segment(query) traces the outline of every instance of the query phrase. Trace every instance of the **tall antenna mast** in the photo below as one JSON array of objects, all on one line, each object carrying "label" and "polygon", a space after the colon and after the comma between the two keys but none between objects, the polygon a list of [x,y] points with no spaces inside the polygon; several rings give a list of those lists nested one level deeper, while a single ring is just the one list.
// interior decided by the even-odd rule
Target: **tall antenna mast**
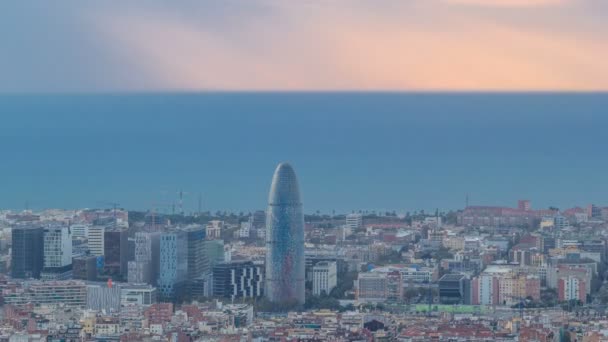
[{"label": "tall antenna mast", "polygon": [[202,214],[202,193],[199,193],[198,200],[198,216],[201,216]]}]

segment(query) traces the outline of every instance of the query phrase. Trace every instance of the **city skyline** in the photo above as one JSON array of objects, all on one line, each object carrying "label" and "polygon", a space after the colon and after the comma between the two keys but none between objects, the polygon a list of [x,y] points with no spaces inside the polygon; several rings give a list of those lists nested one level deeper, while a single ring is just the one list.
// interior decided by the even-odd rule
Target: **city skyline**
[{"label": "city skyline", "polygon": [[260,0],[32,1],[0,2],[0,342],[83,341],[233,342],[308,341],[329,342],[520,341],[608,341],[608,160],[604,140],[608,123],[608,0]]}]

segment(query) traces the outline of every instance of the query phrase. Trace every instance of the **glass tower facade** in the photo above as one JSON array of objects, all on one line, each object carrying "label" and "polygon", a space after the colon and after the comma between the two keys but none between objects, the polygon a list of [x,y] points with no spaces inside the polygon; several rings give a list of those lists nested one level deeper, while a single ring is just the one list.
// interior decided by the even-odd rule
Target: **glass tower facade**
[{"label": "glass tower facade", "polygon": [[16,227],[12,229],[12,241],[11,274],[13,278],[40,278],[41,273],[43,266],[43,241],[44,231],[43,227],[31,227]]},{"label": "glass tower facade", "polygon": [[273,177],[269,194],[269,202],[266,221],[266,282],[265,295],[271,302],[290,303],[298,303],[303,304],[305,300],[305,268],[304,245],[304,222],[299,189],[296,175],[292,167],[286,163],[282,163],[277,166]]}]

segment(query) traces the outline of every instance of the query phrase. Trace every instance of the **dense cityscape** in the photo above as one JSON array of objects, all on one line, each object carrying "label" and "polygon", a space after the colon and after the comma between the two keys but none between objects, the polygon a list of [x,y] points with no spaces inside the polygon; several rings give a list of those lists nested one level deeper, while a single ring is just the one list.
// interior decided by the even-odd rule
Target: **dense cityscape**
[{"label": "dense cityscape", "polygon": [[302,203],[296,171],[287,162],[277,165],[270,187],[267,209],[244,213],[206,212],[184,213],[180,204],[173,213],[127,211],[114,202],[101,209],[0,211],[0,284],[1,290],[0,341],[431,341],[603,341],[608,339],[608,285],[605,281],[608,231],[608,208],[591,204],[579,207],[535,209],[530,200],[521,200],[513,207],[471,206],[448,212],[390,212],[358,211],[345,214],[307,214]]}]

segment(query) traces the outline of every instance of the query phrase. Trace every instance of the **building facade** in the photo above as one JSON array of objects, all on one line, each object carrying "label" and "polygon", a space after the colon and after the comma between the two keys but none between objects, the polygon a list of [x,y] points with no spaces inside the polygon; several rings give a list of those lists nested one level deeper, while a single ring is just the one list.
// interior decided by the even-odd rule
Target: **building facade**
[{"label": "building facade", "polygon": [[90,254],[96,256],[104,256],[104,236],[105,226],[92,226],[87,229],[87,243]]},{"label": "building facade", "polygon": [[332,290],[337,286],[337,267],[336,262],[330,262],[320,262],[316,264],[313,268],[312,272],[313,294],[317,296],[324,294],[329,295]]},{"label": "building facade", "polygon": [[175,231],[162,233],[160,239],[160,271],[158,281],[158,286],[161,297],[166,300],[176,300],[181,291],[184,287],[187,280],[188,272],[188,249],[187,236],[184,231],[179,230]]},{"label": "building facade", "polygon": [[39,278],[43,267],[44,259],[43,245],[44,237],[44,230],[42,227],[30,226],[25,227],[16,227],[12,229],[11,271],[12,278]]},{"label": "building facade", "polygon": [[113,279],[127,279],[128,261],[128,244],[127,231],[119,228],[109,228],[104,231],[104,275],[112,278]]},{"label": "building facade", "polygon": [[95,281],[97,278],[97,257],[89,255],[87,256],[81,256],[73,258],[72,265],[73,265],[72,272],[72,278],[77,279],[91,281]]},{"label": "building facade", "polygon": [[195,225],[184,228],[187,236],[188,252],[188,280],[191,281],[209,272],[209,265],[205,249],[206,230],[201,226]]},{"label": "building facade", "polygon": [[17,306],[23,306],[28,304],[52,306],[57,305],[62,305],[68,307],[84,308],[87,301],[87,290],[85,282],[69,280],[70,281],[40,281],[28,283],[23,292],[8,295],[4,297],[5,303]]},{"label": "building facade", "polygon": [[266,255],[266,278],[265,295],[271,302],[290,302],[303,304],[305,300],[305,268],[304,245],[304,221],[297,178],[294,170],[288,163],[280,163],[276,169],[272,181],[269,194],[269,203],[267,212]]},{"label": "building facade", "polygon": [[359,273],[358,278],[355,284],[356,294],[356,300],[361,303],[374,302],[384,302],[387,298],[388,273],[372,272],[366,272],[364,273]]},{"label": "building facade", "polygon": [[128,281],[131,283],[135,283],[156,284],[158,276],[160,253],[160,232],[137,232],[135,235],[135,251],[134,260],[128,262]]},{"label": "building facade", "polygon": [[253,298],[262,296],[263,292],[264,282],[263,266],[250,261],[242,261],[218,264],[213,267],[213,295],[217,297],[229,298],[232,300],[239,298]]},{"label": "building facade", "polygon": [[362,214],[354,213],[346,215],[346,225],[350,230],[351,232],[355,232],[363,227],[363,221]]},{"label": "building facade", "polygon": [[51,280],[66,280],[71,278],[72,274],[72,236],[70,227],[66,226],[51,226],[44,228],[44,243],[43,247],[44,255],[44,265],[41,278]]}]

